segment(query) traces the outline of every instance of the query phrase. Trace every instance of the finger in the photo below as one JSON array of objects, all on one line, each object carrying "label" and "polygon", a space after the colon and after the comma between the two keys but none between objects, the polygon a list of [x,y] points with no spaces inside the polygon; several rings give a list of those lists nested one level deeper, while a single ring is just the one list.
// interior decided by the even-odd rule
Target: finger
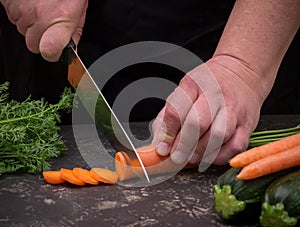
[{"label": "finger", "polygon": [[152,143],[154,144],[158,144],[158,137],[157,137],[159,130],[160,129],[163,122],[163,119],[165,108],[164,106],[163,108],[158,114],[153,122],[151,126],[152,128],[153,138]]},{"label": "finger", "polygon": [[27,28],[29,27],[35,22],[36,18],[35,8],[33,7],[29,7],[32,6],[25,1],[2,1],[3,3],[1,4],[5,4],[5,8],[8,16],[8,18],[12,23],[16,25],[18,31],[23,35],[25,35]]},{"label": "finger", "polygon": [[156,136],[158,142],[157,151],[160,155],[165,155],[169,154],[172,145],[180,129],[183,122],[191,108],[198,95],[198,89],[195,85],[192,80],[189,80],[188,75],[182,81],[180,85],[175,90],[168,98],[165,105],[163,114],[163,118]]},{"label": "finger", "polygon": [[80,27],[78,27],[75,31],[72,37],[72,38],[76,45],[78,45],[79,42],[81,38],[83,29]]},{"label": "finger", "polygon": [[42,35],[45,28],[45,26],[39,24],[41,23],[37,22],[27,27],[22,29],[25,29],[25,40],[27,48],[33,53],[37,53],[36,54],[40,53],[39,46],[40,40]]},{"label": "finger", "polygon": [[70,23],[64,22],[60,22],[62,23],[58,23],[54,24],[45,31],[42,36],[39,43],[39,48],[40,52],[44,59],[48,60],[46,61],[54,62],[58,61],[64,48],[69,42],[72,36],[73,30],[73,29]]},{"label": "finger", "polygon": [[72,38],[76,45],[78,44],[80,40],[82,35],[83,29],[85,22],[86,16],[86,12],[88,5],[88,1],[85,1],[85,3],[81,14],[82,14],[79,21],[78,26],[76,28]]},{"label": "finger", "polygon": [[19,11],[18,10],[19,1],[3,0],[0,1],[4,7],[7,13],[8,19],[14,24],[16,24],[16,22],[20,16],[21,16]]},{"label": "finger", "polygon": [[14,24],[16,24],[17,28],[17,29],[21,34],[25,35],[26,33],[27,28],[31,27],[37,20],[36,8],[29,4],[25,1],[18,1],[18,5],[14,5],[14,9],[12,9],[10,14],[11,14],[14,19]]},{"label": "finger", "polygon": [[200,95],[199,97],[190,110],[182,126],[181,130],[176,139],[177,143],[172,147],[172,151],[171,156],[172,161],[178,164],[181,164],[187,161],[189,156],[193,153],[193,148],[196,148],[198,142],[201,134],[203,135],[206,130],[210,127],[212,120],[210,109],[208,108],[208,104],[206,99],[204,95]]},{"label": "finger", "polygon": [[153,138],[152,143],[155,144],[156,144],[156,150],[159,155],[164,156],[168,155],[170,150],[169,148],[170,146],[165,142],[160,142],[160,141],[157,135],[159,134],[159,131],[162,126],[163,123],[164,125],[163,119],[165,110],[165,106],[159,113],[156,118],[153,122],[152,126]]},{"label": "finger", "polygon": [[236,131],[229,141],[222,146],[217,157],[216,158],[213,163],[217,165],[219,165],[228,164],[230,159],[237,154],[247,149],[249,140],[251,133],[249,130],[243,127],[238,127]]},{"label": "finger", "polygon": [[166,103],[162,122],[157,136],[159,141],[162,142],[158,144],[157,149],[158,153],[164,155],[168,154],[173,143],[177,135],[186,116],[193,104],[189,97],[181,87],[177,87],[175,91],[169,97]]},{"label": "finger", "polygon": [[222,145],[231,139],[234,134],[236,130],[237,120],[234,118],[226,119],[226,109],[224,108],[219,110],[210,128],[200,139],[197,146],[196,151],[190,160],[190,163],[193,164],[200,163],[201,160],[207,164],[208,162],[212,163],[211,159],[216,157]]}]

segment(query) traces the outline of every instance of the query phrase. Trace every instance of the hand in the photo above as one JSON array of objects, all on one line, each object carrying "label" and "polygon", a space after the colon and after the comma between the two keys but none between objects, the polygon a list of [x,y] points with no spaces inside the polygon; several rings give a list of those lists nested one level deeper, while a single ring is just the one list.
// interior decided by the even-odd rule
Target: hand
[{"label": "hand", "polygon": [[63,49],[68,43],[72,36],[76,44],[80,39],[85,19],[85,15],[88,3],[88,0],[7,0],[0,0],[7,12],[10,21],[16,25],[19,32],[25,36],[26,44],[29,50],[34,53],[40,53],[46,60],[54,62],[54,61],[58,61]]},{"label": "hand", "polygon": [[[206,157],[206,162],[217,164],[226,164],[231,157],[247,148],[249,138],[252,132],[255,128],[258,122],[261,106],[267,94],[260,85],[259,76],[238,60],[228,56],[217,56],[188,73],[181,81],[179,85],[166,101],[166,105],[157,117],[153,124],[154,142],[157,146],[158,153],[162,155],[167,155],[171,153],[171,158],[175,163],[180,164],[189,161],[192,165],[199,164],[205,150],[211,154]],[[208,148],[209,139],[212,142]]]}]

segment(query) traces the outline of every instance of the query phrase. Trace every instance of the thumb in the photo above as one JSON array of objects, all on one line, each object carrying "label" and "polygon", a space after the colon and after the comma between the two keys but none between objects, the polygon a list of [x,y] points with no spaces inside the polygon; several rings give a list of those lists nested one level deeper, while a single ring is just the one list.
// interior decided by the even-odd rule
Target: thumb
[{"label": "thumb", "polygon": [[70,41],[72,36],[74,37],[74,41],[77,45],[79,41],[81,36],[81,30],[79,29],[75,31],[74,36],[73,34],[73,30],[68,23],[57,23],[48,28],[43,34],[40,41],[39,48],[40,52],[44,59],[51,62],[55,62],[58,61],[61,55],[63,50],[67,45]]}]

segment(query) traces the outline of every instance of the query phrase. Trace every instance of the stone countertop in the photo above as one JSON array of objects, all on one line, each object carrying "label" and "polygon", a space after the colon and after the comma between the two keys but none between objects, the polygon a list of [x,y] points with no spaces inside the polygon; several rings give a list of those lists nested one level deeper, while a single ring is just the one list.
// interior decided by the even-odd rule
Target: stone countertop
[{"label": "stone countertop", "polygon": [[[212,166],[202,174],[195,169],[189,169],[183,170],[170,179],[162,183],[147,187],[126,187],[119,185],[104,185],[79,187],[70,184],[56,185],[47,184],[40,174],[5,174],[0,177],[0,226],[206,226],[258,226],[258,220],[237,220],[233,223],[225,223],[213,209],[213,201],[212,186],[216,183],[218,176],[226,170],[229,166]],[[61,157],[52,160],[52,169],[80,167],[87,167],[76,147],[71,127],[63,126],[60,132],[68,148]],[[292,127],[300,123],[300,116],[290,115],[282,116],[262,116],[258,126],[258,130]],[[136,125],[137,133],[147,133],[141,123]]]}]

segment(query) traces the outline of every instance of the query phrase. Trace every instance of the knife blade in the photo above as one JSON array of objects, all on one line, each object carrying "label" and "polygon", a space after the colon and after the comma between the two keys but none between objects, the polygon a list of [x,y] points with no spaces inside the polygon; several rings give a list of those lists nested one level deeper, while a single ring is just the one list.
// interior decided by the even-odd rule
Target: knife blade
[{"label": "knife blade", "polygon": [[[62,53],[61,60],[63,63],[68,65],[68,79],[73,88],[76,89],[76,93],[79,97],[80,100],[90,115],[96,115],[90,117],[93,119],[96,126],[109,142],[116,151],[122,151],[126,153],[128,157],[132,160],[138,160],[141,168],[142,168],[143,176],[139,176],[145,178],[149,184],[150,180],[147,172],[133,144],[120,122],[110,106],[99,88],[78,55],[76,49],[75,43],[71,40],[69,44],[65,48]],[[89,102],[89,98],[98,96],[96,106]]]}]

